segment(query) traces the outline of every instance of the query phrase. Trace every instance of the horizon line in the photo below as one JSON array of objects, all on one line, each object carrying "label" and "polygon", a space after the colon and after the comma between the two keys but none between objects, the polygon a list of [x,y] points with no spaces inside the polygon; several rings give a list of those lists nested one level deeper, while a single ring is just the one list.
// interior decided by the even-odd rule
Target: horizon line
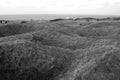
[{"label": "horizon line", "polygon": [[98,16],[96,15],[101,16],[120,16],[119,14],[46,14],[48,13],[43,14],[39,14],[35,13],[37,14],[0,14],[1,15],[86,15],[90,16],[88,15],[93,16],[91,15],[95,16],[93,15]]}]

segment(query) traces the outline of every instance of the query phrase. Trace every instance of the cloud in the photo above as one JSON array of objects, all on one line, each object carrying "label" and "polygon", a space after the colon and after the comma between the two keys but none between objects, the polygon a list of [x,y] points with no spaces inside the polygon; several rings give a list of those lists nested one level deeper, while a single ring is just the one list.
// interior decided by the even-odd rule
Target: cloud
[{"label": "cloud", "polygon": [[120,10],[120,0],[1,0],[0,4],[1,8],[0,6],[1,13],[9,13],[7,14],[12,13],[10,14],[19,13],[29,13],[27,14],[32,13],[43,13],[41,14],[45,13],[46,15],[46,13],[50,14],[48,13],[59,14],[118,14],[120,12],[119,8]]}]

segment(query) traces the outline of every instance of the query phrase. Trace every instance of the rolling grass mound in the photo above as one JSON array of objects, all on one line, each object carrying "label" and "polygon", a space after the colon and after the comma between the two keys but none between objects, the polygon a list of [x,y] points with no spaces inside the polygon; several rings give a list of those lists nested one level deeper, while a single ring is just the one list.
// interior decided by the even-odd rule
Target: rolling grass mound
[{"label": "rolling grass mound", "polygon": [[[91,56],[87,56],[91,58],[87,58],[90,59],[84,64],[82,65],[84,66],[83,68],[81,64],[79,64],[79,67],[75,69],[76,71],[76,75],[74,80],[118,80],[120,78],[119,75],[120,77],[119,72],[119,63],[120,65],[119,61],[119,57],[120,57],[119,53],[120,53],[119,49],[116,48],[111,46],[112,47],[108,46],[106,47],[97,49],[93,51],[92,52]],[[95,55],[92,55],[93,54]]]},{"label": "rolling grass mound", "polygon": [[38,23],[39,22],[27,22],[29,23],[25,22],[27,23],[13,23],[0,25],[0,37],[4,37],[9,36],[22,34],[27,33],[33,32],[41,30],[50,29],[48,30],[53,29],[58,29],[56,28],[60,26],[58,25],[53,23],[45,22],[47,23],[42,22]]},{"label": "rolling grass mound", "polygon": [[2,37],[14,35],[25,33],[33,31],[34,31],[36,30],[31,27],[28,27],[24,25],[20,24],[8,24],[6,25],[5,25],[1,27],[0,28],[0,37]]},{"label": "rolling grass mound", "polygon": [[0,44],[0,66],[1,64],[0,69],[1,73],[0,74],[0,79],[5,80],[5,79],[12,80],[16,79],[23,80],[51,80],[55,77],[61,73],[63,73],[67,70],[74,59],[74,56],[71,51],[62,49],[60,48],[51,47],[40,45],[42,44],[37,44],[29,41],[21,40],[14,40],[16,41],[5,42]]},{"label": "rolling grass mound", "polygon": [[118,22],[84,22],[68,20],[65,23],[65,20],[54,20],[56,21],[41,22],[43,23],[33,22],[26,22],[9,24],[1,25],[0,28],[0,80],[119,80],[120,78],[120,37],[119,39],[120,31],[120,23]]},{"label": "rolling grass mound", "polygon": [[96,38],[95,37],[99,38],[97,37],[105,37],[103,38],[114,36],[114,35],[119,33],[120,31],[120,23],[116,22],[110,22],[112,23],[108,22],[97,22],[92,24],[91,24],[82,28],[75,30],[76,34],[80,35],[81,36],[92,37]]}]

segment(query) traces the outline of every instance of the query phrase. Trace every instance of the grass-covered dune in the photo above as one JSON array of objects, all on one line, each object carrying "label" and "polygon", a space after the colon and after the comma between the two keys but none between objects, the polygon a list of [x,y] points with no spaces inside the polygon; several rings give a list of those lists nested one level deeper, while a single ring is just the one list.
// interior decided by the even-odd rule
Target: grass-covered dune
[{"label": "grass-covered dune", "polygon": [[57,20],[56,18],[56,20],[41,22],[37,21],[31,22],[32,21],[27,21],[16,23],[1,24],[0,27],[0,80],[119,80],[120,78],[120,40],[119,36],[120,30],[120,22],[118,21],[94,21],[96,22],[90,21],[84,21],[79,19],[75,20],[73,19],[67,20],[63,19]]}]

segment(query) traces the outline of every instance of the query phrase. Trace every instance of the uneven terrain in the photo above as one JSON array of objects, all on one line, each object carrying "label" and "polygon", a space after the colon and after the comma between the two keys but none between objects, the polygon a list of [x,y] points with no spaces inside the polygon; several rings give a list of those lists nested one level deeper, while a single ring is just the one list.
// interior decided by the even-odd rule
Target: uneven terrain
[{"label": "uneven terrain", "polygon": [[120,78],[120,23],[119,18],[108,18],[100,19],[88,18],[84,18],[82,19],[78,18],[76,19],[58,19],[47,21],[9,21],[5,23],[1,23],[0,26],[0,80],[119,80]]}]

